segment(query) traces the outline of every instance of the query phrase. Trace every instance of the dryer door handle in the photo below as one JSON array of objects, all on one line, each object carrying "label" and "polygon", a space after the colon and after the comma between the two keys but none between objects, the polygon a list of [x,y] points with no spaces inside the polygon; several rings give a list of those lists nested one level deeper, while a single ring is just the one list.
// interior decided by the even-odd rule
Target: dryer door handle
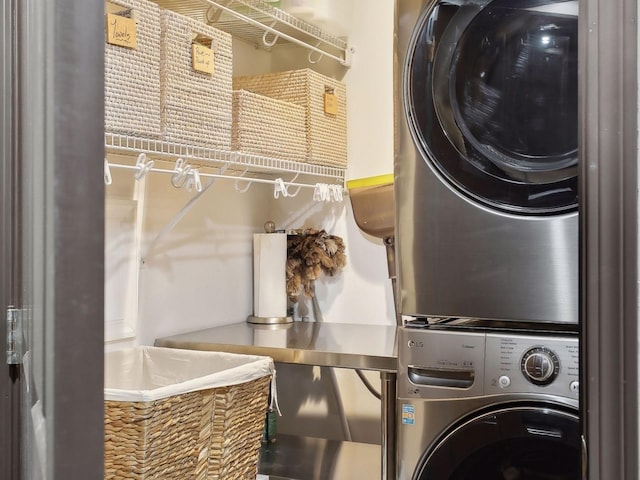
[{"label": "dryer door handle", "polygon": [[408,376],[410,381],[416,385],[459,388],[469,388],[474,384],[475,372],[473,369],[458,369],[440,368],[417,366],[408,366]]}]

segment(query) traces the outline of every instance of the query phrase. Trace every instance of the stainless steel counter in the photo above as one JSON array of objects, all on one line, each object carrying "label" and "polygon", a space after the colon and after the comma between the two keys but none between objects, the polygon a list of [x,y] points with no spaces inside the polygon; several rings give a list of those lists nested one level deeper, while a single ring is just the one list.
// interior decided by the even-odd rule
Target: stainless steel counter
[{"label": "stainless steel counter", "polygon": [[284,325],[254,325],[243,322],[157,339],[156,346],[263,355],[270,356],[277,362],[392,372],[396,371],[396,326],[348,324],[341,323],[297,322]]},{"label": "stainless steel counter", "polygon": [[270,356],[275,362],[380,371],[381,380],[381,425],[382,435],[381,456],[381,480],[391,480],[395,478],[395,408],[397,357],[396,326],[315,322],[296,322],[285,325],[257,325],[241,322],[157,339],[154,345],[164,347],[216,351]]}]

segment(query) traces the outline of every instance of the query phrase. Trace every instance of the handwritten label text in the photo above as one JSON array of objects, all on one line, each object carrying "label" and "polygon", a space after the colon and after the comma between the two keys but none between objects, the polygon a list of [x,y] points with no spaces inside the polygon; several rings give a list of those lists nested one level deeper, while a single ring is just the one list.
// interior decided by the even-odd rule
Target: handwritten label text
[{"label": "handwritten label text", "polygon": [[137,43],[136,30],[137,26],[134,19],[128,18],[113,14],[107,14],[107,42],[111,44],[125,47],[135,49],[137,48]]},{"label": "handwritten label text", "polygon": [[214,71],[214,53],[212,49],[198,43],[194,43],[192,46],[192,65],[194,70],[200,72],[213,75]]}]

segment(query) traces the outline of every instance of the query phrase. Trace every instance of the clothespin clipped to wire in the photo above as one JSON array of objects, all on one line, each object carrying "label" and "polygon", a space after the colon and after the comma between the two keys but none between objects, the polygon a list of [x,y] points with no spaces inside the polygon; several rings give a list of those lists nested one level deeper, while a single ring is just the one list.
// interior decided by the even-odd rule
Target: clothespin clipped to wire
[{"label": "clothespin clipped to wire", "polygon": [[112,183],[112,177],[108,160],[105,157],[104,162],[104,179],[105,185],[111,185]]},{"label": "clothespin clipped to wire", "polygon": [[316,183],[314,190],[313,199],[315,201],[322,202],[326,202],[331,200],[331,196],[328,184],[320,183]]},{"label": "clothespin clipped to wire", "polygon": [[336,184],[330,186],[332,198],[334,201],[341,202],[343,201],[343,186],[341,185],[334,185]]},{"label": "clothespin clipped to wire", "polygon": [[281,194],[283,197],[287,197],[288,195],[287,187],[286,187],[282,178],[277,178],[274,182],[274,199],[278,199]]},{"label": "clothespin clipped to wire", "polygon": [[134,175],[136,180],[140,180],[147,175],[154,165],[154,160],[147,160],[145,153],[140,153],[137,158],[136,163],[137,170]]},{"label": "clothespin clipped to wire", "polygon": [[181,188],[185,183],[190,172],[192,168],[191,166],[186,164],[186,163],[182,158],[178,158],[175,165],[174,169],[174,173],[171,178],[171,182],[173,186],[177,188]]},{"label": "clothespin clipped to wire", "polygon": [[187,191],[191,192],[194,188],[198,193],[202,192],[202,185],[200,176],[198,168],[194,168],[187,172],[187,176],[186,187]]}]

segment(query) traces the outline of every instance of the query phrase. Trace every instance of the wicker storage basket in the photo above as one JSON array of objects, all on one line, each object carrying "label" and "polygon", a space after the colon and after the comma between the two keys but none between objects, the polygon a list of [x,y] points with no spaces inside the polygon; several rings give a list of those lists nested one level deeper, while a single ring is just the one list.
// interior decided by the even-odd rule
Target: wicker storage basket
[{"label": "wicker storage basket", "polygon": [[[238,90],[246,90],[280,100],[296,104],[306,108],[306,117],[305,124],[307,143],[307,162],[315,164],[342,167],[346,167],[347,163],[346,110],[346,89],[345,84],[308,69],[276,73],[254,76],[235,77],[233,81],[233,89]],[[330,91],[336,95],[338,104],[337,115],[325,113],[324,94]]]},{"label": "wicker storage basket", "polygon": [[[168,141],[228,150],[231,143],[232,109],[232,44],[231,35],[192,19],[164,9],[161,15],[162,30],[161,47],[161,74],[162,126],[164,139]],[[210,39],[210,45],[214,53],[214,74],[204,73],[194,70],[192,64],[192,45],[196,37]]]},{"label": "wicker storage basket", "polygon": [[105,479],[152,479],[209,480],[255,479],[273,366],[273,361],[267,357],[149,347],[140,347],[105,354]]},{"label": "wicker storage basket", "polygon": [[233,113],[232,150],[286,160],[299,161],[304,161],[306,157],[305,124],[305,109],[301,106],[267,97],[243,90],[233,91]]},{"label": "wicker storage basket", "polygon": [[156,4],[143,0],[109,0],[106,4],[108,13],[123,13],[136,20],[137,48],[133,49],[105,43],[105,129],[109,132],[159,138],[161,134],[160,111],[160,8]]}]

